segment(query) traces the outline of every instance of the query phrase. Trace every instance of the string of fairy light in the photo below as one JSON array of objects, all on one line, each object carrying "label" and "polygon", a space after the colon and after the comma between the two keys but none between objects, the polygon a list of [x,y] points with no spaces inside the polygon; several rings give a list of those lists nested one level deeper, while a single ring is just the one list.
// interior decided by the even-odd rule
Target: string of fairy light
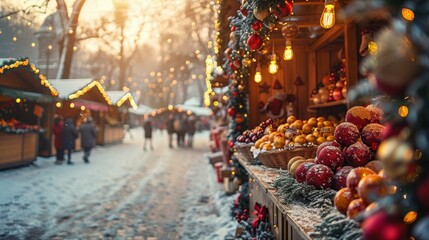
[{"label": "string of fairy light", "polygon": [[[126,86],[122,90],[129,93],[133,89],[139,89],[135,91],[138,96],[142,93],[140,89],[149,88],[149,96],[155,96],[159,97],[164,96],[167,94],[171,97],[175,97],[176,93],[171,90],[178,84],[180,79],[176,76],[179,70],[185,70],[186,66],[192,63],[188,60],[179,67],[169,67],[167,71],[157,72],[151,72],[150,76],[139,78],[138,80],[134,77],[128,77]],[[19,23],[24,26],[26,25],[29,27],[34,26],[34,21],[26,18],[25,14],[17,14],[11,15],[6,17],[7,21]],[[190,78],[180,82],[181,83],[187,85],[198,79],[204,81],[204,74],[191,74]],[[112,86],[117,85],[117,80],[113,79],[107,80],[105,76],[100,78],[100,83],[105,86],[107,82]],[[19,37],[19,32],[17,33],[12,33],[12,42],[18,42],[24,39]],[[36,41],[30,39],[28,43],[22,43],[25,45],[29,44],[33,48],[38,47]],[[47,51],[52,51],[56,43],[48,43]],[[209,1],[205,7],[208,9],[215,5],[215,1]],[[56,30],[54,25],[49,25],[45,29],[53,32]],[[196,49],[195,54],[198,59],[202,59],[202,55],[200,51]],[[171,39],[167,39],[167,43],[171,44],[174,41]],[[79,47],[74,46],[72,51],[77,51]],[[67,34],[74,34],[73,30],[69,30]],[[0,34],[4,34],[1,28],[0,30]],[[83,32],[81,38],[85,38],[84,34]],[[213,42],[208,45],[214,46]],[[140,38],[135,37],[135,41]],[[160,84],[164,84],[165,85],[160,87]],[[197,25],[193,22],[193,26]],[[169,84],[165,84],[168,80]]]},{"label": "string of fairy light", "polygon": [[[213,72],[217,67],[217,61],[211,55],[207,55],[205,62],[206,66],[205,72],[206,76],[205,80],[206,84],[206,90],[204,94],[204,106],[207,107],[211,105],[211,96],[216,95],[212,87],[211,80]],[[214,15],[214,28],[215,42],[209,41],[208,44],[208,49],[213,48],[214,55],[218,55],[219,51],[221,47],[221,42],[220,35],[221,25],[219,21],[220,8],[222,0],[216,0],[216,4],[212,4],[212,8]],[[213,104],[216,108],[219,104],[218,101],[214,101]]]}]

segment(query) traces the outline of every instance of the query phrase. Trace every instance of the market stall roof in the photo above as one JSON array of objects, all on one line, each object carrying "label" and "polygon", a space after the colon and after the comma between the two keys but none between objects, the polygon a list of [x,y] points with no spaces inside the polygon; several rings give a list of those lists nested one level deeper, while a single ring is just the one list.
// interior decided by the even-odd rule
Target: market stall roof
[{"label": "market stall roof", "polygon": [[185,111],[190,111],[194,114],[198,116],[209,116],[213,114],[212,110],[211,109],[197,106],[190,105],[186,105],[178,104],[176,106],[179,111],[179,112],[184,110]]},{"label": "market stall roof", "polygon": [[125,104],[125,106],[131,107],[136,110],[137,106],[133,97],[131,93],[122,91],[106,91],[107,94],[113,103],[114,104],[118,107],[120,107]]},{"label": "market stall roof", "polygon": [[11,97],[20,97],[37,100],[53,101],[54,97],[58,96],[58,92],[34,64],[30,64],[29,59],[24,59],[20,60],[13,60],[5,62],[0,67],[0,86],[2,94]]},{"label": "market stall roof", "polygon": [[78,99],[94,102],[105,104],[112,105],[112,100],[111,100],[102,86],[98,81],[88,78],[83,79],[60,79],[50,80],[50,83],[58,90],[59,94],[59,98],[63,99],[67,99],[71,100]]},{"label": "market stall roof", "polygon": [[200,98],[196,97],[194,97],[187,99],[184,103],[184,105],[189,106],[201,106],[201,102]]},{"label": "market stall roof", "polygon": [[154,108],[141,104],[142,105],[140,105],[136,108],[135,109],[131,108],[129,110],[130,113],[138,115],[143,115],[152,113],[153,110],[154,112]]}]

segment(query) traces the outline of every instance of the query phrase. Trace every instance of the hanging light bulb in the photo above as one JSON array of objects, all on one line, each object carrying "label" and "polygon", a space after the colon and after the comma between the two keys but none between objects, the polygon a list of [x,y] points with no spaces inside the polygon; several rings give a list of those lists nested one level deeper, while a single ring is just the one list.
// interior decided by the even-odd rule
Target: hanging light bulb
[{"label": "hanging light bulb", "polygon": [[326,29],[333,27],[335,23],[335,9],[334,11],[335,6],[334,4],[335,0],[325,0],[325,6],[320,19],[320,25],[324,28],[328,28]]},{"label": "hanging light bulb", "polygon": [[286,46],[284,51],[284,55],[283,56],[284,60],[289,61],[293,59],[294,55],[291,44],[291,41],[289,40],[286,41]]},{"label": "hanging light bulb", "polygon": [[270,74],[276,74],[278,71],[278,65],[276,61],[277,59],[277,57],[274,51],[274,40],[273,42],[272,53],[271,55],[270,62],[269,66],[268,71]]},{"label": "hanging light bulb", "polygon": [[276,74],[278,71],[278,65],[276,61],[277,56],[276,55],[274,52],[271,54],[271,58],[268,71],[269,71],[270,74]]},{"label": "hanging light bulb", "polygon": [[259,63],[258,63],[254,77],[254,81],[257,83],[260,83],[262,80],[261,69]]}]

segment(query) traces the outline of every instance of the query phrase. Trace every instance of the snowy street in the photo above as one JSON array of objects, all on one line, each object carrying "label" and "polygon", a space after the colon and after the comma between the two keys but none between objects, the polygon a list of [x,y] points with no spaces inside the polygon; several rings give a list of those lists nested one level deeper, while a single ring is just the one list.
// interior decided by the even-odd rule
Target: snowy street
[{"label": "snowy street", "polygon": [[167,132],[154,131],[154,150],[143,151],[143,136],[141,128],[132,129],[132,139],[128,134],[122,144],[98,146],[92,151],[89,165],[82,161],[83,152],[75,152],[72,156],[73,165],[54,165],[54,158],[38,158],[34,165],[13,169],[0,171],[0,239],[223,239],[235,229],[235,223],[229,215],[229,210],[235,196],[226,196],[222,185],[216,182],[215,169],[209,164],[205,154],[209,152],[208,143],[208,132],[196,133],[194,141],[194,148],[168,148]]}]

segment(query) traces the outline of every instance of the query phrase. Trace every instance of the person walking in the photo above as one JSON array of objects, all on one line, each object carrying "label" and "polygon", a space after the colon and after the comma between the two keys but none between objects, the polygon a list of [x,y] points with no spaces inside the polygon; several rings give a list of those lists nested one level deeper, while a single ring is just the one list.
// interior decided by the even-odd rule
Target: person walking
[{"label": "person walking", "polygon": [[188,141],[187,143],[188,147],[192,148],[193,146],[193,137],[195,133],[196,129],[196,117],[193,115],[192,115],[188,117],[187,132],[188,130]]},{"label": "person walking", "polygon": [[181,138],[182,128],[182,122],[181,117],[182,116],[178,115],[174,118],[173,124],[174,132],[176,133],[177,139],[177,147],[180,147],[182,145],[181,142],[182,136]]},{"label": "person walking", "polygon": [[64,123],[64,122],[61,116],[60,117],[59,115],[55,117],[54,122],[53,130],[54,138],[54,145],[56,152],[56,159],[55,164],[62,164],[64,160],[64,151],[62,145],[62,134]]},{"label": "person walking", "polygon": [[80,128],[81,140],[81,145],[84,151],[84,154],[83,159],[85,163],[89,163],[89,157],[92,149],[95,145],[96,135],[96,128],[91,117],[90,117],[83,119],[83,123]]},{"label": "person walking", "polygon": [[152,122],[150,118],[148,118],[144,123],[143,127],[144,129],[144,144],[143,148],[145,152],[146,150],[146,148],[147,142],[150,146],[151,150],[153,150],[152,135],[153,125],[152,127]]},{"label": "person walking", "polygon": [[72,118],[67,118],[64,123],[62,134],[62,147],[65,153],[66,150],[67,152],[67,164],[74,164],[71,160],[71,154],[72,152],[75,148],[75,141],[78,136],[78,133]]},{"label": "person walking", "polygon": [[172,141],[173,143],[174,126],[174,115],[172,114],[170,114],[168,118],[166,123],[166,127],[168,135],[169,148],[173,148]]}]

